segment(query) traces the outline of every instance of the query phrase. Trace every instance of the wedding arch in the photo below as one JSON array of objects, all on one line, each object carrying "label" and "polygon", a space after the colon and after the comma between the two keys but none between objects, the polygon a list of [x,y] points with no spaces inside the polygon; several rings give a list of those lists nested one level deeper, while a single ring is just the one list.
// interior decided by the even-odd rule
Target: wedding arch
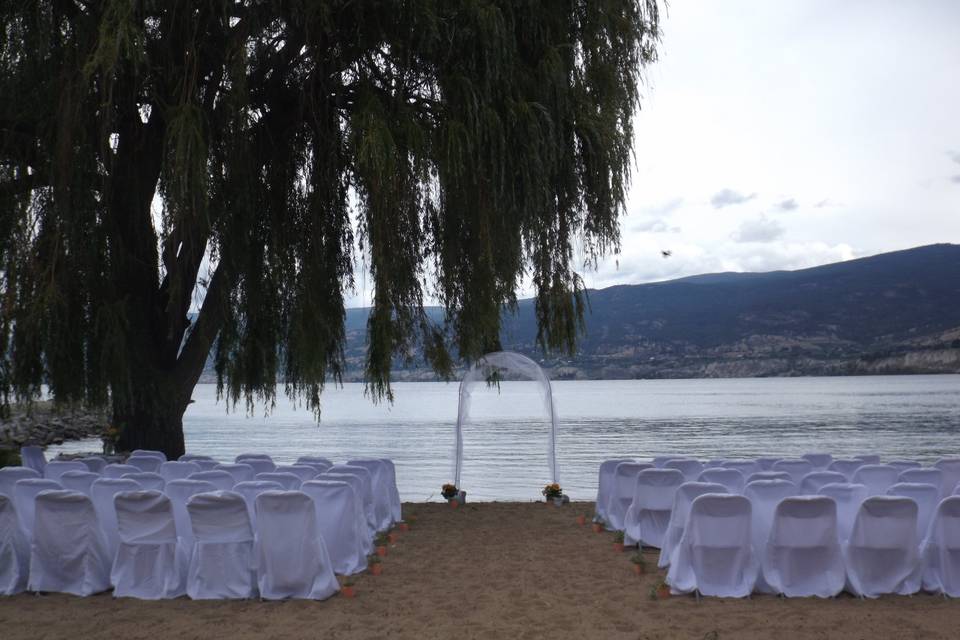
[{"label": "wedding arch", "polygon": [[486,354],[476,362],[470,370],[465,374],[460,383],[456,433],[454,475],[454,482],[459,488],[463,457],[463,441],[462,432],[463,424],[469,420],[472,389],[478,384],[485,384],[494,376],[503,380],[503,374],[519,374],[536,382],[543,402],[544,413],[549,417],[550,423],[547,452],[552,482],[559,482],[556,465],[556,433],[557,419],[550,380],[538,364],[528,357],[516,352],[500,351]]}]

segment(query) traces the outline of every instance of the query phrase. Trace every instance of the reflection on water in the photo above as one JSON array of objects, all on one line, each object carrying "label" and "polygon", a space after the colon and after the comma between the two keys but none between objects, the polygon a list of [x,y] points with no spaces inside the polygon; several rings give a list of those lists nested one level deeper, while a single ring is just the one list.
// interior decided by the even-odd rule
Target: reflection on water
[{"label": "reflection on water", "polygon": [[[558,470],[562,486],[575,500],[595,497],[597,467],[604,458],[619,456],[648,457],[676,452],[701,458],[799,454],[822,450],[838,455],[872,452],[885,456],[930,462],[944,455],[960,455],[960,375],[823,378],[556,382],[553,389],[560,421],[557,438]],[[358,383],[325,392],[322,421],[318,426],[310,413],[281,400],[272,414],[264,419],[262,406],[253,417],[224,411],[212,385],[198,385],[184,423],[188,450],[227,460],[243,452],[266,452],[285,464],[306,453],[321,454],[338,460],[366,456],[387,456],[395,460],[402,499],[415,501],[438,497],[440,485],[451,480],[453,443],[458,399],[456,383],[397,383],[394,405],[372,404]],[[474,394],[471,422],[464,429],[464,464],[461,485],[473,500],[534,500],[549,478],[546,450],[548,428],[536,389],[531,383],[510,382]],[[51,450],[91,450],[91,443],[73,443]]]}]

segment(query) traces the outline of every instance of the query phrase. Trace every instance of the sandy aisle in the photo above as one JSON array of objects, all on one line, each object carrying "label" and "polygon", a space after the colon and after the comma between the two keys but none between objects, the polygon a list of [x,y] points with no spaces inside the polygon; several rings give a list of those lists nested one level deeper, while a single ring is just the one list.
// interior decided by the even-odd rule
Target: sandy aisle
[{"label": "sandy aisle", "polygon": [[[618,556],[611,548],[612,534],[598,535],[574,523],[577,513],[590,513],[593,505],[579,504],[558,508],[541,504],[487,503],[452,509],[443,504],[404,504],[404,515],[414,517],[413,527],[391,548],[381,577],[363,575],[356,578],[357,598],[336,597],[324,602],[198,602],[187,600],[145,602],[102,595],[85,599],[59,595],[0,597],[0,639],[111,638],[135,639],[286,638],[622,638],[765,639],[844,638],[951,639],[960,637],[960,602],[927,595],[862,601],[846,596],[833,600],[780,599],[763,596],[744,601],[676,597],[660,601],[649,600],[648,592],[658,576],[634,576],[626,553]],[[646,554],[653,567],[656,555]]]}]

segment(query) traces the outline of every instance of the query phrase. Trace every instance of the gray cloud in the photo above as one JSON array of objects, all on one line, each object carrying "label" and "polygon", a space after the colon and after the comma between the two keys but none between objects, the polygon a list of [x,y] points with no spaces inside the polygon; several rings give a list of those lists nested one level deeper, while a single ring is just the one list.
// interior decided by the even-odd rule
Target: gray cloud
[{"label": "gray cloud", "polygon": [[950,179],[952,183],[960,184],[960,174],[956,174],[958,175],[952,175]]},{"label": "gray cloud", "polygon": [[785,229],[778,221],[768,219],[766,216],[762,215],[755,219],[744,221],[737,230],[731,236],[734,241],[741,243],[767,243],[775,240],[784,234]]},{"label": "gray cloud", "polygon": [[954,163],[960,164],[960,151],[948,151],[947,154]]},{"label": "gray cloud", "polygon": [[823,208],[830,205],[831,204],[829,200],[827,199],[823,199],[815,204],[814,207],[820,209],[818,208]]},{"label": "gray cloud", "polygon": [[747,194],[743,194],[737,191],[726,188],[719,191],[712,196],[710,200],[711,205],[716,209],[720,209],[727,206],[735,205],[744,203],[753,199],[758,195],[755,193]]},{"label": "gray cloud", "polygon": [[797,201],[793,198],[789,198],[784,200],[777,204],[777,208],[783,211],[792,211],[797,209],[798,205]]}]

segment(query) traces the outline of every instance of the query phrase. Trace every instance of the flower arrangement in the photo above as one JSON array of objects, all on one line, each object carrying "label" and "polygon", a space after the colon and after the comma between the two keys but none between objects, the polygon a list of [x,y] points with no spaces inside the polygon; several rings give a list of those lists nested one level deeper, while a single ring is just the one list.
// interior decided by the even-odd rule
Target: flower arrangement
[{"label": "flower arrangement", "polygon": [[441,495],[446,499],[449,500],[457,496],[459,492],[459,490],[455,484],[446,483],[442,487]]},{"label": "flower arrangement", "polygon": [[642,575],[646,572],[647,564],[645,559],[642,553],[638,551],[631,556],[630,560],[634,568],[634,572],[638,575]]},{"label": "flower arrangement", "polygon": [[542,491],[542,493],[547,500],[549,500],[562,497],[562,489],[558,483],[552,483],[546,485]]}]

